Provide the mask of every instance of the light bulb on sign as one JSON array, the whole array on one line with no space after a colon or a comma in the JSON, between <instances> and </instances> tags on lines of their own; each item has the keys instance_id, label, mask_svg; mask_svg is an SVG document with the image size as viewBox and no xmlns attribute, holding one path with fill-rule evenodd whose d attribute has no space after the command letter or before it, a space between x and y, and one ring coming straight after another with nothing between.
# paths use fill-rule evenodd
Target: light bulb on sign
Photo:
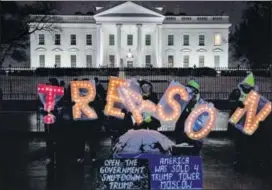
<instances>
[{"instance_id":1,"label":"light bulb on sign","mask_svg":"<svg viewBox=\"0 0 272 190\"><path fill-rule=\"evenodd\" d=\"M95 111L91 108L90 108L88 104L94 100L96 95L96 91L94 83L92 85L91 81L71 81L71 91L72 101L76 102L75 103L75 105L73 107L73 117L75 120L80 119L81 119L83 112L87 117L89 119L97 119L97 115ZM80 90L87 90L83 96L80 95Z\"/></svg>"},{"instance_id":2,"label":"light bulb on sign","mask_svg":"<svg viewBox=\"0 0 272 190\"><path fill-rule=\"evenodd\" d=\"M43 102L45 111L49 112L53 111L56 103L55 100L56 96L62 97L64 94L64 89L63 87L48 85L42 84L38 84L38 93L42 102ZM45 124L53 124L55 121L54 116L51 112L50 114L46 115L43 120ZM45 99L43 98L42 94L45 94Z\"/></svg>"},{"instance_id":3,"label":"light bulb on sign","mask_svg":"<svg viewBox=\"0 0 272 190\"><path fill-rule=\"evenodd\" d=\"M248 135L252 135L258 128L259 126L259 122L264 121L268 116L271 112L271 102L267 101L259 112L258 114L256 113L259 105L260 99L261 97L255 91L251 91L246 98L244 102L243 102L245 106L243 109L239 108L236 109L236 110L230 118L230 122L234 124L240 126L244 124L241 123L241 119L246 113L246 118L245 122L243 127L237 127L243 132Z\"/></svg>"},{"instance_id":4,"label":"light bulb on sign","mask_svg":"<svg viewBox=\"0 0 272 190\"><path fill-rule=\"evenodd\" d=\"M181 113L181 107L179 103L174 99L174 96L178 94L181 98L182 100L187 101L189 100L189 96L185 88L184 88L180 86L174 86L168 88L165 95L167 104L172 108L172 112L167 114L164 110L164 107L159 104L157 108L157 111L158 115L162 121L174 121L178 119Z\"/></svg>"},{"instance_id":5,"label":"light bulb on sign","mask_svg":"<svg viewBox=\"0 0 272 190\"><path fill-rule=\"evenodd\" d=\"M123 87L119 87L119 91L121 96L122 96L122 101L125 106L130 110L132 114L135 119L136 123L139 124L143 122L143 118L142 113L145 112L150 112L155 113L156 111L156 105L152 102L148 100L144 100L142 99L142 95L137 92L136 92L129 88Z\"/></svg>"},{"instance_id":6,"label":"light bulb on sign","mask_svg":"<svg viewBox=\"0 0 272 190\"><path fill-rule=\"evenodd\" d=\"M199 140L205 138L215 126L216 112L216 110L213 106L212 108L207 104L200 104L194 109L186 120L185 123L185 132L189 138L193 139L194 140ZM208 114L208 120L203 124L205 124L199 131L195 132L193 129L194 125L202 114L203 114L206 113Z\"/></svg>"},{"instance_id":7,"label":"light bulb on sign","mask_svg":"<svg viewBox=\"0 0 272 190\"><path fill-rule=\"evenodd\" d=\"M107 103L105 107L105 114L109 116L113 116L119 118L124 118L124 113L121 112L121 109L114 107L114 104L117 103L122 103L122 101L119 96L117 90L118 87L121 86L128 86L128 83L123 79L116 77L110 77L109 81L109 85L107 95Z\"/></svg>"}]
</instances>

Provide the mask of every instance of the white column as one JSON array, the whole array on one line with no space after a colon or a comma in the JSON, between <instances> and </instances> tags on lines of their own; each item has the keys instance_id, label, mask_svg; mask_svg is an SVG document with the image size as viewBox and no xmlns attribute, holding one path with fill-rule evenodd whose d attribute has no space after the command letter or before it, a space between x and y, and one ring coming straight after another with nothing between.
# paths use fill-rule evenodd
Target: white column
<instances>
[{"instance_id":1,"label":"white column","mask_svg":"<svg viewBox=\"0 0 272 190\"><path fill-rule=\"evenodd\" d=\"M122 24L118 24L116 25L117 29L117 40L116 38L117 44L117 53L116 60L117 58L116 66L119 67L120 67L121 52L121 28Z\"/></svg>"},{"instance_id":2,"label":"white column","mask_svg":"<svg viewBox=\"0 0 272 190\"><path fill-rule=\"evenodd\" d=\"M102 26L101 24L97 24L97 40L96 38L97 42L96 40L97 45L96 50L97 51L96 56L96 67L100 67L99 66L101 67L103 64L103 41Z\"/></svg>"},{"instance_id":3,"label":"white column","mask_svg":"<svg viewBox=\"0 0 272 190\"><path fill-rule=\"evenodd\" d=\"M156 42L156 51L157 61L157 65L155 66L159 67L163 67L162 62L162 24L157 24L156 40L155 44Z\"/></svg>"},{"instance_id":4,"label":"white column","mask_svg":"<svg viewBox=\"0 0 272 190\"><path fill-rule=\"evenodd\" d=\"M144 65L142 61L143 60L142 53L142 30L141 30L142 28L142 24L137 24L137 32L138 36L137 37L138 41L137 46L137 65L138 67L142 67Z\"/></svg>"}]
</instances>

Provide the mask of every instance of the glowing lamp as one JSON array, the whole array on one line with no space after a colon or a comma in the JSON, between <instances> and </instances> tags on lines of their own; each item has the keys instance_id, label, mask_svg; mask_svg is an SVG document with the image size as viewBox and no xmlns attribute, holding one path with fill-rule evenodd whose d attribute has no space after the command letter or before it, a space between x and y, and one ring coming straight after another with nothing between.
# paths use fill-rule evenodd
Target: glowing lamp
<instances>
[{"instance_id":1,"label":"glowing lamp","mask_svg":"<svg viewBox=\"0 0 272 190\"><path fill-rule=\"evenodd\" d=\"M253 91L251 91L246 98L243 103L246 106L242 109L238 107L230 118L229 122L235 125L235 127L242 131L244 133L248 135L251 135L258 129L260 121L264 121L268 116L271 112L271 102L266 99L258 94L257 92ZM243 122L242 119L245 115L245 122ZM257 110L261 110L258 112L257 114Z\"/></svg>"},{"instance_id":2,"label":"glowing lamp","mask_svg":"<svg viewBox=\"0 0 272 190\"><path fill-rule=\"evenodd\" d=\"M64 94L64 89L63 87L47 85L43 84L38 84L38 93L41 100L44 106L44 110L48 112L48 114L43 118L43 122L46 124L53 124L55 121L55 117L51 112L54 110L56 102L61 99L61 98Z\"/></svg>"},{"instance_id":3,"label":"glowing lamp","mask_svg":"<svg viewBox=\"0 0 272 190\"><path fill-rule=\"evenodd\" d=\"M95 111L91 108L90 108L88 104L94 100L96 95L96 89L93 81L71 81L71 93L72 101L76 103L75 104L73 107L73 116L74 120L80 120L85 118L82 117L84 113L84 115L87 117L85 119L91 119L89 120L96 119L97 119L97 115ZM86 91L84 95L83 96L81 92L80 94L80 90L84 90Z\"/></svg>"},{"instance_id":4,"label":"glowing lamp","mask_svg":"<svg viewBox=\"0 0 272 190\"><path fill-rule=\"evenodd\" d=\"M200 140L206 137L214 127L215 126L216 118L216 109L208 104L204 103L206 104L200 104L194 109L186 120L185 123L185 132L189 138L193 139L194 140ZM208 114L207 119L208 120L203 119L203 114L206 113ZM200 122L200 129L194 130L194 129Z\"/></svg>"},{"instance_id":5,"label":"glowing lamp","mask_svg":"<svg viewBox=\"0 0 272 190\"><path fill-rule=\"evenodd\" d=\"M128 84L125 79L123 79L116 77L110 77L107 94L107 99L106 97L107 103L105 107L105 112L104 110L105 115L111 116L119 118L124 118L124 113L122 113L120 108L118 108L114 107L114 104L117 103L122 103L122 101L117 91L117 88L120 86L128 86Z\"/></svg>"},{"instance_id":6,"label":"glowing lamp","mask_svg":"<svg viewBox=\"0 0 272 190\"><path fill-rule=\"evenodd\" d=\"M176 82L172 81L162 98L157 106L157 113L161 121L168 122L172 121L176 121L179 117L182 112L188 103L189 99L189 96L184 86L180 84L176 84ZM174 96L179 95L181 99L180 100L176 100Z\"/></svg>"}]
</instances>

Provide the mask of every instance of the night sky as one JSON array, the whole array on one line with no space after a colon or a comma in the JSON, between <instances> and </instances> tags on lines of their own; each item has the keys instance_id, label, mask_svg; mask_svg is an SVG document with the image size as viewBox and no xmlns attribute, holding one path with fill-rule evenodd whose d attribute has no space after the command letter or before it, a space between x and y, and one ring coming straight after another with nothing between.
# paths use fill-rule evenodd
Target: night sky
<instances>
[{"instance_id":1,"label":"night sky","mask_svg":"<svg viewBox=\"0 0 272 190\"><path fill-rule=\"evenodd\" d=\"M232 23L233 27L241 21L242 12L247 6L246 1L205 1L207 2L199 1L143 1L137 1L138 4L142 4L149 7L162 6L169 12L173 12L178 5L179 7L179 11L187 14L188 15L220 15L224 14L230 16L230 22ZM99 6L104 7L112 6L115 4L120 4L121 1L111 1L113 2L105 1L57 1L56 4L56 8L59 12L59 14L73 14L77 12L87 13L88 11L92 11L95 6ZM20 4L31 4L34 2L17 2Z\"/></svg>"}]
</instances>

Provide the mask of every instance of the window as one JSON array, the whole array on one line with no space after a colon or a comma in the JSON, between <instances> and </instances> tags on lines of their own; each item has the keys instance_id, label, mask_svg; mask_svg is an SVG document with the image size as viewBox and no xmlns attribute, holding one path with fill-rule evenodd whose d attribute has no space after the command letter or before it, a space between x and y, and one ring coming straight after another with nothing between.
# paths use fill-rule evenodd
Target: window
<instances>
[{"instance_id":1,"label":"window","mask_svg":"<svg viewBox=\"0 0 272 190\"><path fill-rule=\"evenodd\" d=\"M183 67L189 67L189 55L185 55L183 58Z\"/></svg>"},{"instance_id":2,"label":"window","mask_svg":"<svg viewBox=\"0 0 272 190\"><path fill-rule=\"evenodd\" d=\"M110 46L114 46L115 45L114 36L115 35L111 34L109 36L109 44Z\"/></svg>"},{"instance_id":3,"label":"window","mask_svg":"<svg viewBox=\"0 0 272 190\"><path fill-rule=\"evenodd\" d=\"M61 38L60 34L55 34L55 45L61 45Z\"/></svg>"},{"instance_id":4,"label":"window","mask_svg":"<svg viewBox=\"0 0 272 190\"><path fill-rule=\"evenodd\" d=\"M189 35L183 35L183 46L189 46Z\"/></svg>"},{"instance_id":5,"label":"window","mask_svg":"<svg viewBox=\"0 0 272 190\"><path fill-rule=\"evenodd\" d=\"M214 63L215 67L220 67L220 56L216 55L215 57L214 55Z\"/></svg>"},{"instance_id":6,"label":"window","mask_svg":"<svg viewBox=\"0 0 272 190\"><path fill-rule=\"evenodd\" d=\"M55 65L56 67L60 67L61 65L61 56L59 55L55 55Z\"/></svg>"},{"instance_id":7,"label":"window","mask_svg":"<svg viewBox=\"0 0 272 190\"><path fill-rule=\"evenodd\" d=\"M109 60L111 68L112 67L114 67L115 61L115 56L113 55L109 55Z\"/></svg>"},{"instance_id":8,"label":"window","mask_svg":"<svg viewBox=\"0 0 272 190\"><path fill-rule=\"evenodd\" d=\"M151 55L146 55L145 60L146 66L150 66L151 64Z\"/></svg>"},{"instance_id":9,"label":"window","mask_svg":"<svg viewBox=\"0 0 272 190\"><path fill-rule=\"evenodd\" d=\"M205 36L203 35L199 35L199 46L205 46Z\"/></svg>"},{"instance_id":10,"label":"window","mask_svg":"<svg viewBox=\"0 0 272 190\"><path fill-rule=\"evenodd\" d=\"M133 35L129 34L128 36L127 34L127 44L128 46L132 46L133 44Z\"/></svg>"},{"instance_id":11,"label":"window","mask_svg":"<svg viewBox=\"0 0 272 190\"><path fill-rule=\"evenodd\" d=\"M44 45L45 43L45 39L44 34L39 34L39 45Z\"/></svg>"},{"instance_id":12,"label":"window","mask_svg":"<svg viewBox=\"0 0 272 190\"><path fill-rule=\"evenodd\" d=\"M220 46L222 43L221 35L219 34L215 34L214 39L214 45L216 46Z\"/></svg>"},{"instance_id":13,"label":"window","mask_svg":"<svg viewBox=\"0 0 272 190\"><path fill-rule=\"evenodd\" d=\"M92 55L86 55L86 67L90 68L91 66L92 68Z\"/></svg>"},{"instance_id":14,"label":"window","mask_svg":"<svg viewBox=\"0 0 272 190\"><path fill-rule=\"evenodd\" d=\"M71 40L70 38L71 42L71 45L76 45L76 34L75 36L74 34L70 36Z\"/></svg>"},{"instance_id":15,"label":"window","mask_svg":"<svg viewBox=\"0 0 272 190\"><path fill-rule=\"evenodd\" d=\"M45 67L45 55L39 55L39 59L40 67Z\"/></svg>"},{"instance_id":16,"label":"window","mask_svg":"<svg viewBox=\"0 0 272 190\"><path fill-rule=\"evenodd\" d=\"M71 55L71 66L72 68L76 67L77 63L76 65L76 57L77 59L76 55Z\"/></svg>"},{"instance_id":17,"label":"window","mask_svg":"<svg viewBox=\"0 0 272 190\"><path fill-rule=\"evenodd\" d=\"M92 45L92 35L91 34L87 34L86 37L86 45Z\"/></svg>"},{"instance_id":18,"label":"window","mask_svg":"<svg viewBox=\"0 0 272 190\"><path fill-rule=\"evenodd\" d=\"M173 46L174 44L174 36L172 35L168 35L168 46Z\"/></svg>"},{"instance_id":19,"label":"window","mask_svg":"<svg viewBox=\"0 0 272 190\"><path fill-rule=\"evenodd\" d=\"M169 67L173 67L174 65L174 56L173 55L169 55L168 58L168 65Z\"/></svg>"},{"instance_id":20,"label":"window","mask_svg":"<svg viewBox=\"0 0 272 190\"><path fill-rule=\"evenodd\" d=\"M204 67L205 63L205 57L203 56L199 56L199 67Z\"/></svg>"},{"instance_id":21,"label":"window","mask_svg":"<svg viewBox=\"0 0 272 190\"><path fill-rule=\"evenodd\" d=\"M145 36L145 42L146 46L150 46L151 44L151 35L149 34Z\"/></svg>"}]
</instances>

